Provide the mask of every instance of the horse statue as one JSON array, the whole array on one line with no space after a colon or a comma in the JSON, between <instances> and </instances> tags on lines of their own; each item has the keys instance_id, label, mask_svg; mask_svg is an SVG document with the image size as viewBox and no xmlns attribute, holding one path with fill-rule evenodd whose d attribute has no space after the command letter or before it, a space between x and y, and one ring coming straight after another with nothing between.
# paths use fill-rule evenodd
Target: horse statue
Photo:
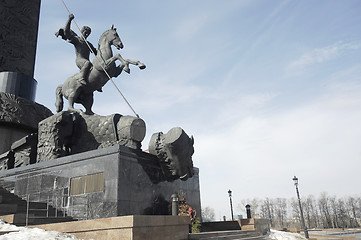
<instances>
[{"instance_id":1,"label":"horse statue","mask_svg":"<svg viewBox=\"0 0 361 240\"><path fill-rule=\"evenodd\" d=\"M123 48L123 44L113 25L109 30L105 31L101 36L99 40L98 49L96 56L93 60L91 69L87 78L87 84L82 84L79 80L81 77L81 72L69 77L64 84L58 86L56 90L56 111L59 112L63 110L63 95L68 101L68 111L76 111L74 108L74 103L79 103L83 105L85 109L85 114L90 115L94 114L91 109L94 101L93 94L95 90L101 91L101 89L110 79L110 78L119 76L123 70L129 74L130 72L129 63L138 66L142 71L146 66L139 61L130 60L128 59L124 60L119 53L114 55L111 48L112 44L119 50ZM115 60L118 60L122 63L116 67Z\"/></svg>"}]
</instances>

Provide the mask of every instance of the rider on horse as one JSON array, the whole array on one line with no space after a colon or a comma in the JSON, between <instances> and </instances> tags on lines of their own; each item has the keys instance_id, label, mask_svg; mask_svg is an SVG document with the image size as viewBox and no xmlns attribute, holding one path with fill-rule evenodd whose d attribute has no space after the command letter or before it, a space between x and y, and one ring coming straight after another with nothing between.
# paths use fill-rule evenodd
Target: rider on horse
<instances>
[{"instance_id":1,"label":"rider on horse","mask_svg":"<svg viewBox=\"0 0 361 240\"><path fill-rule=\"evenodd\" d=\"M92 66L91 62L89 60L90 51L89 46L91 49L95 56L97 53L97 51L91 43L85 39L90 35L91 31L90 27L84 26L81 31L82 36L80 37L73 31L70 28L71 22L74 18L74 14L70 14L68 19L64 28L58 29L60 30L54 34L58 37L60 35L63 39L74 45L76 54L76 64L80 70L81 75L78 80L81 85L86 85L88 81L87 81L90 70ZM101 89L97 90L101 92Z\"/></svg>"},{"instance_id":2,"label":"rider on horse","mask_svg":"<svg viewBox=\"0 0 361 240\"><path fill-rule=\"evenodd\" d=\"M76 52L76 62L81 71L78 73L70 77L62 84L57 87L56 92L56 104L55 102L57 113L63 110L63 96L68 100L68 111L75 111L74 103L79 103L83 105L85 109L85 114L89 115L93 114L92 109L91 110L94 100L93 91L101 91L101 89L112 77L116 77L120 75L122 71L130 73L129 64L135 65L142 69L147 67L139 61L127 59L123 59L119 53L113 55L112 46L116 47L119 50L124 47L118 34L113 26L102 34L99 40L98 50L91 64L89 61L90 50L86 48L87 41L85 39L90 33L90 29L84 28L82 31L84 35L83 40L70 30L70 24L74 17L71 13L64 29L60 29L58 33L56 33L57 36L61 35L65 39L74 45ZM115 61L120 61L122 64L116 65ZM86 83L84 84L80 83L81 79ZM89 47L92 49L95 47Z\"/></svg>"}]
</instances>

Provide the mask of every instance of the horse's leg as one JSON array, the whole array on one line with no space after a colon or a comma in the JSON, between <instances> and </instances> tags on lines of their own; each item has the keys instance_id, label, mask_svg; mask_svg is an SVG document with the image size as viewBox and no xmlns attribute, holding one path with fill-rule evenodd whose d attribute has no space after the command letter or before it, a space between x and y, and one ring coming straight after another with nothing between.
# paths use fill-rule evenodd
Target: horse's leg
<instances>
[{"instance_id":1,"label":"horse's leg","mask_svg":"<svg viewBox=\"0 0 361 240\"><path fill-rule=\"evenodd\" d=\"M62 86L64 85L59 85L56 90L56 101L55 105L56 107L56 111L58 112L62 111L63 107L63 101Z\"/></svg>"},{"instance_id":2,"label":"horse's leg","mask_svg":"<svg viewBox=\"0 0 361 240\"><path fill-rule=\"evenodd\" d=\"M128 73L130 73L129 63L137 66L142 70L146 68L146 66L145 64L140 62L141 61L136 61L128 59L124 60L120 54L119 53L117 54L105 61L106 66L108 66L113 63L116 59L120 60L122 62L123 70ZM118 76L120 74L119 72Z\"/></svg>"},{"instance_id":3,"label":"horse's leg","mask_svg":"<svg viewBox=\"0 0 361 240\"><path fill-rule=\"evenodd\" d=\"M131 59L124 60L122 57L121 59L125 62L122 62L123 69L121 70L123 70L129 74L130 72L129 64L132 64L137 66L142 70L146 68L146 65L142 63L139 61L129 60ZM120 74L119 72L118 76Z\"/></svg>"},{"instance_id":4,"label":"horse's leg","mask_svg":"<svg viewBox=\"0 0 361 240\"><path fill-rule=\"evenodd\" d=\"M146 68L146 65L142 63L139 61L129 60L131 59L124 60L120 54L119 53L104 61L104 65L106 66L103 66L105 69L113 63L118 59L122 63L120 68L117 68L117 73L115 76L117 76L121 73L122 69L123 70L128 73L130 73L129 63L130 64L132 64L138 66L141 70ZM120 71L119 74L118 71L119 71ZM100 70L102 69L97 69Z\"/></svg>"},{"instance_id":5,"label":"horse's leg","mask_svg":"<svg viewBox=\"0 0 361 240\"><path fill-rule=\"evenodd\" d=\"M68 99L68 110L71 111L75 111L74 106L75 101L78 97L80 93L80 88L78 87L76 88L74 88L72 92L69 94Z\"/></svg>"},{"instance_id":6,"label":"horse's leg","mask_svg":"<svg viewBox=\"0 0 361 240\"><path fill-rule=\"evenodd\" d=\"M93 67L94 65L98 71L102 71L103 69L101 68L105 68L107 70L109 69L107 68L117 60L119 60L123 63L120 65L124 66L121 68L128 73L130 73L129 66L129 65L126 60L124 60L120 54L117 54L106 60L101 63L98 61L95 63L93 63ZM98 63L102 65L102 67L98 65ZM116 75L117 77L120 73Z\"/></svg>"},{"instance_id":7,"label":"horse's leg","mask_svg":"<svg viewBox=\"0 0 361 240\"><path fill-rule=\"evenodd\" d=\"M85 114L89 115L93 115L94 113L91 109L94 101L93 94L94 93L90 93L83 97L82 101L82 105L84 106L86 111Z\"/></svg>"},{"instance_id":8,"label":"horse's leg","mask_svg":"<svg viewBox=\"0 0 361 240\"><path fill-rule=\"evenodd\" d=\"M141 61L136 61L128 59L124 60L129 63L137 66L142 70L146 68L146 65L140 62Z\"/></svg>"},{"instance_id":9,"label":"horse's leg","mask_svg":"<svg viewBox=\"0 0 361 240\"><path fill-rule=\"evenodd\" d=\"M124 66L125 65L120 65L116 67L114 77L116 77L120 75L123 70Z\"/></svg>"},{"instance_id":10,"label":"horse's leg","mask_svg":"<svg viewBox=\"0 0 361 240\"><path fill-rule=\"evenodd\" d=\"M122 65L122 70L123 70L129 74L130 72L129 63L128 61L123 59L121 55L119 53L114 56L115 57L120 61L122 62L121 67ZM119 72L118 76L120 74Z\"/></svg>"}]
</instances>

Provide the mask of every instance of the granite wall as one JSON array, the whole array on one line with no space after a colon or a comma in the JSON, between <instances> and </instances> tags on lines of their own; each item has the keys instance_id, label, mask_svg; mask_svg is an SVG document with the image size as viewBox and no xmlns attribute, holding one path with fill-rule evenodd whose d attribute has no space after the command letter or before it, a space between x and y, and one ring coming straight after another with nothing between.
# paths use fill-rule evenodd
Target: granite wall
<instances>
[{"instance_id":1,"label":"granite wall","mask_svg":"<svg viewBox=\"0 0 361 240\"><path fill-rule=\"evenodd\" d=\"M107 148L81 153L44 162L8 170L0 173L0 177L8 190L13 190L16 195L25 198L29 195L31 201L43 202L50 201L52 205L61 209L77 219L92 219L128 215L168 215L170 196L176 192L182 193L190 204L200 213L200 198L198 169L195 169L195 175L186 181L177 180L172 182L161 182L160 167L153 155L121 146L113 146Z\"/></svg>"}]
</instances>

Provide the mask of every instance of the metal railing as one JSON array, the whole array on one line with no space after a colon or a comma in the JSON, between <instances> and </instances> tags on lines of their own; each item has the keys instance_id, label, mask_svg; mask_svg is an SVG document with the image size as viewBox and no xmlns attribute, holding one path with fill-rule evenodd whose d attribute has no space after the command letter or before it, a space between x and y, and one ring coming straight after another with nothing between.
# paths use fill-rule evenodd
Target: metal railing
<instances>
[{"instance_id":1,"label":"metal railing","mask_svg":"<svg viewBox=\"0 0 361 240\"><path fill-rule=\"evenodd\" d=\"M51 208L54 208L54 217L56 218L61 217L57 215L60 210L62 213L62 217L64 217L68 215L69 205L69 196L67 195L62 194L62 196L60 197L56 196L55 198L50 199L49 195L46 200L46 204L45 208L37 207L30 208L31 204L38 203L45 203L43 202L30 202L30 195L29 193L26 197L26 209L25 226L29 226L29 219L35 219L39 217L37 217L32 215L30 211L42 211L46 212L44 217L48 218L51 217L49 212ZM62 204L66 201L67 204ZM60 201L59 202L59 197L62 200ZM55 205L53 200L53 199L55 200Z\"/></svg>"},{"instance_id":2,"label":"metal railing","mask_svg":"<svg viewBox=\"0 0 361 240\"><path fill-rule=\"evenodd\" d=\"M36 211L44 211L44 218L55 217L55 218L60 217L72 216L77 215L77 208L82 207L85 214L80 216L76 216L76 219L81 220L88 220L89 218L93 218L91 208L92 210L92 205L90 200L88 196L84 196L87 201L82 204L77 204L74 206L75 199L68 194L70 193L63 191L61 195L56 196L52 195L47 197L46 202L36 202L39 203L46 203L45 207L39 206L33 206L35 202L31 202L31 194L26 195L26 214L25 225L28 226L29 224L29 220L39 218L39 216L36 216L31 212ZM62 216L59 216L59 212L62 212ZM54 208L54 215L51 214Z\"/></svg>"}]
</instances>

